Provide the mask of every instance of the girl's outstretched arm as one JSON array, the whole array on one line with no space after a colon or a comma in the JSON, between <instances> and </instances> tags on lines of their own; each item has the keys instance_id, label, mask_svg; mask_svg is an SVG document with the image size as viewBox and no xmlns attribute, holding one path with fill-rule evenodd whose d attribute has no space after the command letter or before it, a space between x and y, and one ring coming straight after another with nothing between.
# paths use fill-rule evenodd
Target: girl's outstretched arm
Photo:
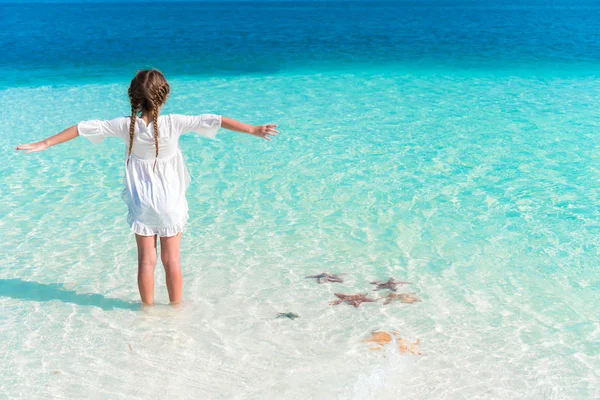
<instances>
[{"instance_id":1,"label":"girl's outstretched arm","mask_svg":"<svg viewBox=\"0 0 600 400\"><path fill-rule=\"evenodd\" d=\"M74 125L57 134L53 136L38 142L23 145L19 145L15 150L27 150L26 153L39 152L44 150L55 145L60 144L73 139L79 135L78 129L77 125Z\"/></svg>"},{"instance_id":2,"label":"girl's outstretched arm","mask_svg":"<svg viewBox=\"0 0 600 400\"><path fill-rule=\"evenodd\" d=\"M276 137L278 132L276 129L277 125L271 124L256 126L249 125L226 117L221 117L221 126L222 128L238 132L246 133L258 137L263 138L267 140L271 140L269 136Z\"/></svg>"}]
</instances>

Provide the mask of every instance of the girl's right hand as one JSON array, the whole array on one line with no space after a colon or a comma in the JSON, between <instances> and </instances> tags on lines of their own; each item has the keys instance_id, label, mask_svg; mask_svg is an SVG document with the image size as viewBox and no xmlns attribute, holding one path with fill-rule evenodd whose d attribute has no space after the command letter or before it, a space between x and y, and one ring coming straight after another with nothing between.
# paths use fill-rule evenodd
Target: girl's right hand
<instances>
[{"instance_id":1,"label":"girl's right hand","mask_svg":"<svg viewBox=\"0 0 600 400\"><path fill-rule=\"evenodd\" d=\"M29 144L20 145L15 149L18 150L27 150L26 153L39 152L47 149L49 146L46 140L42 140L44 141L41 141Z\"/></svg>"}]
</instances>

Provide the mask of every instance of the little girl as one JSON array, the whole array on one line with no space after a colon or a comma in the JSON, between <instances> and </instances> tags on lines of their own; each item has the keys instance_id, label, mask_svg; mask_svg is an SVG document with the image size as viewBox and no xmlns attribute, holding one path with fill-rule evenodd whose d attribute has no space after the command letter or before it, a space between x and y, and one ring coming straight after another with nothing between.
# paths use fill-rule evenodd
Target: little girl
<instances>
[{"instance_id":1,"label":"little girl","mask_svg":"<svg viewBox=\"0 0 600 400\"><path fill-rule=\"evenodd\" d=\"M160 115L160 111L171 90L164 76L158 70L145 70L138 72L131 82L128 92L131 105L131 116L106 121L92 120L82 122L40 142L18 146L16 150L25 150L29 153L42 151L50 147L82 135L96 145L106 137L120 137L127 145L123 198L128 207L128 222L136 237L138 252L138 286L142 302L146 305L152 305L154 300L154 270L157 256L156 237L160 236L161 258L166 274L166 283L171 304L179 304L182 296L182 276L180 266L180 245L183 229L188 217L188 207L185 195L190 180L179 145L179 138L182 133L195 132L205 137L214 138L219 128L245 133L268 140L277 134L276 125L251 126L219 115L205 114L199 116L171 115Z\"/></svg>"}]
</instances>

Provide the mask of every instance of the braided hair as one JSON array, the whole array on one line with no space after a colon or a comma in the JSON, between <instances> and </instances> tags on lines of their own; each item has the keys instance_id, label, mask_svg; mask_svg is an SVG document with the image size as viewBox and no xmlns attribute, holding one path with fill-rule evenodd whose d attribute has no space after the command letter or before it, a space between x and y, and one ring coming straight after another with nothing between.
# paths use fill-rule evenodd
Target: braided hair
<instances>
[{"instance_id":1,"label":"braided hair","mask_svg":"<svg viewBox=\"0 0 600 400\"><path fill-rule=\"evenodd\" d=\"M148 70L138 71L132 80L128 90L128 94L131 105L130 136L127 164L131 155L135 130L135 124L138 113L147 112L152 116L153 122L154 138L156 150L154 168L156 165L156 160L158 156L159 149L158 142L159 133L158 118L161 108L165 103L170 92L170 87L162 73L157 70Z\"/></svg>"}]
</instances>

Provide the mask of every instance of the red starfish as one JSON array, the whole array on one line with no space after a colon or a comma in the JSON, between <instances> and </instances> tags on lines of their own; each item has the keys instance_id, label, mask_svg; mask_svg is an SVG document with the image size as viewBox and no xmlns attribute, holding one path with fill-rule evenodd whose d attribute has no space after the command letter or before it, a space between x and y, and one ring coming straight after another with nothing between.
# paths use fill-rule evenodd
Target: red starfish
<instances>
[{"instance_id":1,"label":"red starfish","mask_svg":"<svg viewBox=\"0 0 600 400\"><path fill-rule=\"evenodd\" d=\"M338 297L338 300L335 300L329 304L332 305L337 305L343 302L351 305L357 308L364 302L373 302L377 301L377 300L366 297L367 295L366 293L349 295L338 293L333 294Z\"/></svg>"}]
</instances>

